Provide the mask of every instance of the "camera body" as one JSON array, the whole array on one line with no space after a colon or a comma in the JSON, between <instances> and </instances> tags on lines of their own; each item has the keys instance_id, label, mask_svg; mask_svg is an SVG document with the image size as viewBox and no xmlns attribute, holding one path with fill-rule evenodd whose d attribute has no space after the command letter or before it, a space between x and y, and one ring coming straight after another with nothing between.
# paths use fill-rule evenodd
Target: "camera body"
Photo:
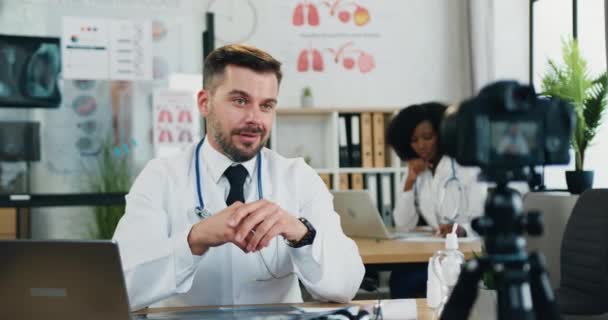
<instances>
[{"instance_id":1,"label":"camera body","mask_svg":"<svg viewBox=\"0 0 608 320\"><path fill-rule=\"evenodd\" d=\"M573 108L567 101L561 99L537 97L533 87L520 84L514 81L501 81L489 85L481 90L477 96L464 101L460 105L449 107L442 123L441 134L442 147L446 154L456 159L463 166L475 166L496 171L507 171L529 166L557 164L568 164L570 160L569 145L575 123Z\"/></svg>"}]
</instances>

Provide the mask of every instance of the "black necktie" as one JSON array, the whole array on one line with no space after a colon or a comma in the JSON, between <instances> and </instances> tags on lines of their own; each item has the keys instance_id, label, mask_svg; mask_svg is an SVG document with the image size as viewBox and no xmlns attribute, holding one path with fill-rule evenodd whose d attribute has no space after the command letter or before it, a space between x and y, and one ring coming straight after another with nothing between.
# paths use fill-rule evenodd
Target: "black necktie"
<instances>
[{"instance_id":1,"label":"black necktie","mask_svg":"<svg viewBox=\"0 0 608 320\"><path fill-rule=\"evenodd\" d=\"M236 201L244 202L244 193L243 189L245 180L248 174L248 173L244 166L240 165L231 166L224 172L224 176L226 176L229 181L230 185L230 190L228 196L225 203L229 206Z\"/></svg>"}]
</instances>

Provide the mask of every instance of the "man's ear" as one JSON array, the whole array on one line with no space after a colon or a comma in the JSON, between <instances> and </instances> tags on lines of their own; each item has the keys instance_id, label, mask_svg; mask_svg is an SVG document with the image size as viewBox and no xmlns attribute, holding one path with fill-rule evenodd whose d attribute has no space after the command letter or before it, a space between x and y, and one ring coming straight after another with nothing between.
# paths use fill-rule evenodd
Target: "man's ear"
<instances>
[{"instance_id":1,"label":"man's ear","mask_svg":"<svg viewBox=\"0 0 608 320\"><path fill-rule=\"evenodd\" d=\"M198 108L198 109L201 115L205 116L206 118L209 112L209 101L210 97L209 92L208 90L203 89L198 92L197 98Z\"/></svg>"}]
</instances>

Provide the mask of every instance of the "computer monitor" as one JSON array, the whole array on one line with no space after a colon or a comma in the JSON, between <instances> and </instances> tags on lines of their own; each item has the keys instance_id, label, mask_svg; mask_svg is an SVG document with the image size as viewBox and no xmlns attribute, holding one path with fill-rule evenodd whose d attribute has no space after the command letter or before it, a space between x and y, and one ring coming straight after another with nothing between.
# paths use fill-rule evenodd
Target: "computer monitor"
<instances>
[{"instance_id":1,"label":"computer monitor","mask_svg":"<svg viewBox=\"0 0 608 320\"><path fill-rule=\"evenodd\" d=\"M59 38L0 35L0 107L54 108L59 107L61 100L58 83L59 75L61 71L61 55Z\"/></svg>"}]
</instances>

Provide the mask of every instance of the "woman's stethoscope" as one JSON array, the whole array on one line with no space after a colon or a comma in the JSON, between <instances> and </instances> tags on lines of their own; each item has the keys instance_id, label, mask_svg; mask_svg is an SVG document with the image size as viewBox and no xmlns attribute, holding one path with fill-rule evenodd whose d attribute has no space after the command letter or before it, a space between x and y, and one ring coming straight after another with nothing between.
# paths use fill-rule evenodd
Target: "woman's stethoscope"
<instances>
[{"instance_id":1,"label":"woman's stethoscope","mask_svg":"<svg viewBox=\"0 0 608 320\"><path fill-rule=\"evenodd\" d=\"M204 141L204 137L197 145L195 153L195 173L198 202L198 206L195 208L195 212L200 218L205 219L211 216L212 214L204 205L201 183L201 177L199 155L200 149ZM263 199L262 178L262 155L260 151L257 156L256 162L257 168L257 174L258 196L260 200ZM282 279L294 275L294 272L290 272L284 275L279 276L274 272L271 271L261 251L258 251L260 257L267 271L271 278L265 279L255 279L255 281L267 281L275 279ZM277 237L275 237L275 257L279 257L278 248Z\"/></svg>"},{"instance_id":2,"label":"woman's stethoscope","mask_svg":"<svg viewBox=\"0 0 608 320\"><path fill-rule=\"evenodd\" d=\"M443 183L443 192L440 192L439 196L439 200L436 204L435 209L435 213L438 224L446 223L451 224L455 222L459 222L462 218L462 212L466 207L466 199L464 195L464 188L456 174L455 163L454 159L451 159L451 176ZM420 206L419 193L417 183L415 183L413 188L414 194L414 204L416 212L419 216L422 216ZM457 204L455 207L453 202L446 202L446 195L457 198ZM450 207L443 208L446 204Z\"/></svg>"}]
</instances>

